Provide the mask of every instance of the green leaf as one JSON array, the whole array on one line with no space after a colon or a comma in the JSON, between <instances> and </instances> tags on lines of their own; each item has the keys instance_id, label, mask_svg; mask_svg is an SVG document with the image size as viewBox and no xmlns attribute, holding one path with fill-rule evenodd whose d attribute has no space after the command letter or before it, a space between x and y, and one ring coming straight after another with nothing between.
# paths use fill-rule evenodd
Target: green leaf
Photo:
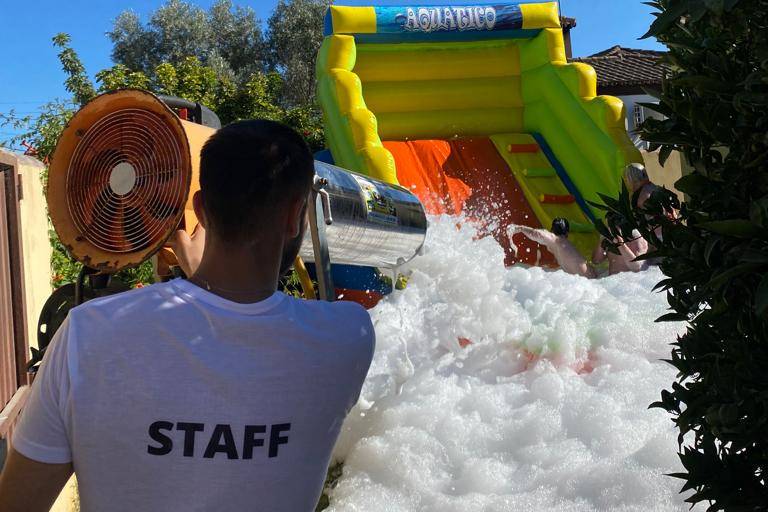
<instances>
[{"instance_id":1,"label":"green leaf","mask_svg":"<svg viewBox=\"0 0 768 512\"><path fill-rule=\"evenodd\" d=\"M705 286L707 288L717 289L721 287L730 280L742 274L749 273L759 269L764 265L751 263L746 263L738 265L718 274L711 279Z\"/></svg>"},{"instance_id":2,"label":"green leaf","mask_svg":"<svg viewBox=\"0 0 768 512\"><path fill-rule=\"evenodd\" d=\"M768 252L754 249L746 249L740 254L739 259L740 262L749 263L755 263L764 264L768 265Z\"/></svg>"},{"instance_id":3,"label":"green leaf","mask_svg":"<svg viewBox=\"0 0 768 512\"><path fill-rule=\"evenodd\" d=\"M637 104L649 110L656 112L665 116L673 116L673 110L669 106L662 102L656 103L638 102Z\"/></svg>"},{"instance_id":4,"label":"green leaf","mask_svg":"<svg viewBox=\"0 0 768 512\"><path fill-rule=\"evenodd\" d=\"M750 221L759 226L764 228L768 228L768 198L763 198L753 202L750 206Z\"/></svg>"},{"instance_id":5,"label":"green leaf","mask_svg":"<svg viewBox=\"0 0 768 512\"><path fill-rule=\"evenodd\" d=\"M661 95L659 91L657 89L653 88L646 87L642 87L642 89L646 95L650 96L656 99L661 101ZM645 103L641 103L641 105L645 106ZM656 105L654 104L648 104L651 105Z\"/></svg>"},{"instance_id":6,"label":"green leaf","mask_svg":"<svg viewBox=\"0 0 768 512\"><path fill-rule=\"evenodd\" d=\"M688 316L686 314L673 312L674 313L668 313L663 315L654 321L658 323L662 322L679 321L684 321L688 320Z\"/></svg>"},{"instance_id":7,"label":"green leaf","mask_svg":"<svg viewBox=\"0 0 768 512\"><path fill-rule=\"evenodd\" d=\"M674 186L679 191L691 195L698 195L708 190L712 185L709 179L697 173L692 173L684 176L675 182Z\"/></svg>"},{"instance_id":8,"label":"green leaf","mask_svg":"<svg viewBox=\"0 0 768 512\"><path fill-rule=\"evenodd\" d=\"M748 238L763 237L766 232L748 220L744 219L730 219L728 220L723 220L704 222L696 224L696 227L711 232L723 235L741 238Z\"/></svg>"},{"instance_id":9,"label":"green leaf","mask_svg":"<svg viewBox=\"0 0 768 512\"><path fill-rule=\"evenodd\" d=\"M656 19L651 25L648 31L638 39L645 39L652 36L656 36L667 29L674 24L678 22L681 17L688 11L690 0L679 0L673 6L658 14Z\"/></svg>"},{"instance_id":10,"label":"green leaf","mask_svg":"<svg viewBox=\"0 0 768 512\"><path fill-rule=\"evenodd\" d=\"M666 162L671 154L674 148L671 146L665 146L660 149L658 157L659 160L659 164L663 167Z\"/></svg>"},{"instance_id":11,"label":"green leaf","mask_svg":"<svg viewBox=\"0 0 768 512\"><path fill-rule=\"evenodd\" d=\"M611 238L611 236L610 232L602 220L598 219L597 219L594 225L598 233L602 236L609 239Z\"/></svg>"},{"instance_id":12,"label":"green leaf","mask_svg":"<svg viewBox=\"0 0 768 512\"><path fill-rule=\"evenodd\" d=\"M719 244L721 240L716 237L711 237L707 242L704 253L704 259L707 265L712 265L712 254L715 249Z\"/></svg>"},{"instance_id":13,"label":"green leaf","mask_svg":"<svg viewBox=\"0 0 768 512\"><path fill-rule=\"evenodd\" d=\"M724 6L724 0L703 0L707 8L714 13L719 16L723 14Z\"/></svg>"},{"instance_id":14,"label":"green leaf","mask_svg":"<svg viewBox=\"0 0 768 512\"><path fill-rule=\"evenodd\" d=\"M755 293L755 310L758 316L763 316L768 309L768 274L765 274L761 280Z\"/></svg>"},{"instance_id":15,"label":"green leaf","mask_svg":"<svg viewBox=\"0 0 768 512\"><path fill-rule=\"evenodd\" d=\"M679 87L688 87L700 89L702 91L718 93L729 92L733 90L733 84L716 78L702 75L690 75L672 78L668 81Z\"/></svg>"}]
</instances>

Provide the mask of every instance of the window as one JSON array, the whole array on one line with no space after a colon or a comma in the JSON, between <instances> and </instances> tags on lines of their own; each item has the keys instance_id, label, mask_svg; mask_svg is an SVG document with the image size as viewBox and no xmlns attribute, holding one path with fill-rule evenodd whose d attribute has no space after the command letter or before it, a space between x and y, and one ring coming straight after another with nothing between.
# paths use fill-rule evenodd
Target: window
<instances>
[{"instance_id":1,"label":"window","mask_svg":"<svg viewBox=\"0 0 768 512\"><path fill-rule=\"evenodd\" d=\"M644 110L642 106L636 103L633 107L633 128L634 130L638 129L645 119Z\"/></svg>"}]
</instances>

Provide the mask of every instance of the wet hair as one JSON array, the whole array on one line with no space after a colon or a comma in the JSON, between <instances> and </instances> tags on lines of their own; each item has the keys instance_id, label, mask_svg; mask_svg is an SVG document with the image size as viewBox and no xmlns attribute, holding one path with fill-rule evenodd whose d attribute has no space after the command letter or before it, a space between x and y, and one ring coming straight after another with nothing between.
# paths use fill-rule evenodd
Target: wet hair
<instances>
[{"instance_id":1,"label":"wet hair","mask_svg":"<svg viewBox=\"0 0 768 512\"><path fill-rule=\"evenodd\" d=\"M570 231L570 225L567 219L563 218L556 218L552 220L551 232L557 236L563 236L567 237Z\"/></svg>"},{"instance_id":2,"label":"wet hair","mask_svg":"<svg viewBox=\"0 0 768 512\"><path fill-rule=\"evenodd\" d=\"M649 179L646 169L642 164L636 163L631 163L625 167L624 172L624 178L627 184L628 185L640 183Z\"/></svg>"},{"instance_id":3,"label":"wet hair","mask_svg":"<svg viewBox=\"0 0 768 512\"><path fill-rule=\"evenodd\" d=\"M266 226L272 226L271 220L277 218L279 213L297 198L308 195L314 174L313 157L305 141L292 129L277 122L265 120L247 120L229 124L212 135L201 150L200 179L203 206L212 231L223 240L231 242L242 242Z\"/></svg>"}]
</instances>

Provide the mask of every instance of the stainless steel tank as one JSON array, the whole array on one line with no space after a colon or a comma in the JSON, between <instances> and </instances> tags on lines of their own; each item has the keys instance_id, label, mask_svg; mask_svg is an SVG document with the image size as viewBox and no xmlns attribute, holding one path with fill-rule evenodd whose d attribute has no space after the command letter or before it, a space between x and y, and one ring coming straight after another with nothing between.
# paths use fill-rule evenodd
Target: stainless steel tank
<instances>
[{"instance_id":1,"label":"stainless steel tank","mask_svg":"<svg viewBox=\"0 0 768 512\"><path fill-rule=\"evenodd\" d=\"M328 164L315 161L316 181L323 182L322 190L326 193L326 206L333 221L324 228L331 263L386 268L394 268L410 260L421 250L426 236L427 222L424 209L417 197L405 188L380 181ZM300 254L305 261L315 262L313 245L309 228L303 242Z\"/></svg>"}]
</instances>

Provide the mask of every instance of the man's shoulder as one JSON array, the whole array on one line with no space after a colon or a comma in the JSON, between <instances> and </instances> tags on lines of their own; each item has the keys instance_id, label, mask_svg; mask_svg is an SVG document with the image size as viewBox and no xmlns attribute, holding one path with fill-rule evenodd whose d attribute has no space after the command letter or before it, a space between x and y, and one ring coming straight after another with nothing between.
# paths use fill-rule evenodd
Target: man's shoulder
<instances>
[{"instance_id":1,"label":"man's shoulder","mask_svg":"<svg viewBox=\"0 0 768 512\"><path fill-rule=\"evenodd\" d=\"M80 322L91 320L96 321L103 320L112 323L119 320L137 316L144 316L158 310L159 306L171 300L174 295L170 283L158 283L104 297L90 300L76 307L69 313Z\"/></svg>"},{"instance_id":2,"label":"man's shoulder","mask_svg":"<svg viewBox=\"0 0 768 512\"><path fill-rule=\"evenodd\" d=\"M289 297L296 307L300 308L303 312L314 316L335 317L350 317L354 319L362 321L366 319L370 320L367 310L362 306L356 302L339 300L332 302L320 300L309 300L293 297Z\"/></svg>"},{"instance_id":3,"label":"man's shoulder","mask_svg":"<svg viewBox=\"0 0 768 512\"><path fill-rule=\"evenodd\" d=\"M304 325L319 331L318 335L337 343L345 344L349 343L372 351L375 340L375 333L370 315L364 307L357 303L349 301L339 301L331 302L316 300L291 299L294 303L295 310L301 315L300 322Z\"/></svg>"}]
</instances>

